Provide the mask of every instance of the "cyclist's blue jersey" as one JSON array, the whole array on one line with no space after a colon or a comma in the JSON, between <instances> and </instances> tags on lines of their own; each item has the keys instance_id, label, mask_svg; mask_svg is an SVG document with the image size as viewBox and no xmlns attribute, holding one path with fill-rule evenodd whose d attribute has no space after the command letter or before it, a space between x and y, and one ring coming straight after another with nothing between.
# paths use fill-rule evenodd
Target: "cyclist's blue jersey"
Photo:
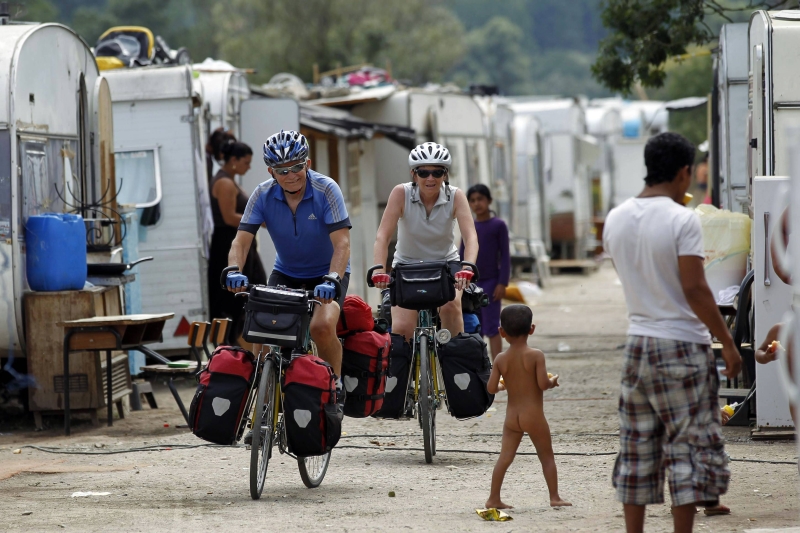
<instances>
[{"instance_id":1,"label":"cyclist's blue jersey","mask_svg":"<svg viewBox=\"0 0 800 533\"><path fill-rule=\"evenodd\" d=\"M289 207L283 190L274 178L260 184L250 197L238 229L255 235L261 224L265 224L274 244L277 254L274 269L290 277L307 279L323 276L329 273L333 250L329 234L340 229L352 228L341 190L334 180L309 169L304 196L294 214ZM347 272L351 272L348 260Z\"/></svg>"}]
</instances>

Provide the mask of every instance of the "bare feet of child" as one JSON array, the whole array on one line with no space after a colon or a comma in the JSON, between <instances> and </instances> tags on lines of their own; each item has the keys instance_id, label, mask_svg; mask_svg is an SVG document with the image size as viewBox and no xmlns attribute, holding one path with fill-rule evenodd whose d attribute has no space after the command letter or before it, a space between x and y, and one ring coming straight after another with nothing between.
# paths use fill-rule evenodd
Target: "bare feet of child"
<instances>
[{"instance_id":1,"label":"bare feet of child","mask_svg":"<svg viewBox=\"0 0 800 533\"><path fill-rule=\"evenodd\" d=\"M572 505L572 503L566 501L560 498L560 496L556 496L556 497L551 498L550 503L551 507L573 506Z\"/></svg>"},{"instance_id":2,"label":"bare feet of child","mask_svg":"<svg viewBox=\"0 0 800 533\"><path fill-rule=\"evenodd\" d=\"M513 506L503 503L498 497L497 501L491 498L486 501L485 507L488 509L494 508L497 509L513 509Z\"/></svg>"}]
</instances>

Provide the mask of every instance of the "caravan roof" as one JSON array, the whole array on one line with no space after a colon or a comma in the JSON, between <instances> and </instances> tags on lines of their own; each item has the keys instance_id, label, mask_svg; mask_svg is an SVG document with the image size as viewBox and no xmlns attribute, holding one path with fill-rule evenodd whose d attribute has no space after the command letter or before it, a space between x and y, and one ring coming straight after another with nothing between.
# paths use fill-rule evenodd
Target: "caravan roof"
<instances>
[{"instance_id":1,"label":"caravan roof","mask_svg":"<svg viewBox=\"0 0 800 533\"><path fill-rule=\"evenodd\" d=\"M147 101L190 97L192 93L192 87L191 78L186 67L142 67L135 69L118 69L104 73L110 84L114 102L127 101L147 100Z\"/></svg>"},{"instance_id":2,"label":"caravan roof","mask_svg":"<svg viewBox=\"0 0 800 533\"><path fill-rule=\"evenodd\" d=\"M553 100L533 101L511 101L508 105L515 113L522 114L528 113L535 115L540 124L542 131L547 134L558 134L567 133L575 135L581 135L585 133L585 117L582 109L578 102L572 99L557 99Z\"/></svg>"}]
</instances>

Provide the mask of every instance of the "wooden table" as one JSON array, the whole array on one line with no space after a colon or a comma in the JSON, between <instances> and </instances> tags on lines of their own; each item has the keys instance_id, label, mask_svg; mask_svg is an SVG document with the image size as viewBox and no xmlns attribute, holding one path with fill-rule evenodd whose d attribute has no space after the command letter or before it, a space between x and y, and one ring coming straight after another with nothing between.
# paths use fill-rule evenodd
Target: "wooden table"
<instances>
[{"instance_id":1,"label":"wooden table","mask_svg":"<svg viewBox=\"0 0 800 533\"><path fill-rule=\"evenodd\" d=\"M145 347L143 351L144 345L161 342L163 329L166 321L174 317L174 313L103 316L76 320L58 322L57 326L64 328L63 360L64 366L64 397L65 435L70 436L69 356L71 352L92 351L105 351L107 360L106 369L108 383L111 384L111 355L113 350L137 350L154 353ZM107 404L108 426L112 425L113 420L112 399L112 389L110 385L107 388Z\"/></svg>"}]
</instances>

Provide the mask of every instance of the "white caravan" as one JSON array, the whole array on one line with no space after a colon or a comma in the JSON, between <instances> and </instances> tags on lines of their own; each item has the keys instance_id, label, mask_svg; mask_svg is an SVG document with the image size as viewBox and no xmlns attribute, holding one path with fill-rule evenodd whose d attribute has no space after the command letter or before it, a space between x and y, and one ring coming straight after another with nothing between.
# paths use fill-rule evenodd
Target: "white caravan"
<instances>
[{"instance_id":1,"label":"white caravan","mask_svg":"<svg viewBox=\"0 0 800 533\"><path fill-rule=\"evenodd\" d=\"M71 202L89 203L99 200L101 185L99 150L101 138L94 116L103 92L107 88L98 76L98 69L91 51L82 39L69 28L56 24L7 24L7 19L0 22L0 93L6 95L0 108L0 356L19 355L24 348L22 293L27 290L24 225L29 215L67 211L56 189ZM64 193L67 187L72 193Z\"/></svg>"},{"instance_id":2,"label":"white caravan","mask_svg":"<svg viewBox=\"0 0 800 533\"><path fill-rule=\"evenodd\" d=\"M598 157L597 141L586 133L585 113L579 103L574 99L534 100L511 99L507 106L518 116L534 116L540 124L544 157L543 168L546 211L550 224L550 236L552 244L552 257L559 259L584 259L597 243L592 231L591 194L589 170Z\"/></svg>"},{"instance_id":3,"label":"white caravan","mask_svg":"<svg viewBox=\"0 0 800 533\"><path fill-rule=\"evenodd\" d=\"M712 118L711 171L713 203L725 209L737 212L749 213L748 184L747 110L748 102L748 23L725 24L720 31L718 50L714 60L714 90L712 94Z\"/></svg>"},{"instance_id":4,"label":"white caravan","mask_svg":"<svg viewBox=\"0 0 800 533\"><path fill-rule=\"evenodd\" d=\"M604 217L612 206L616 173L616 169L614 157L614 148L622 136L623 130L622 116L620 110L610 106L589 106L585 108L586 116L587 130L598 142L600 154L591 169L591 174L593 209L593 215L597 217Z\"/></svg>"},{"instance_id":5,"label":"white caravan","mask_svg":"<svg viewBox=\"0 0 800 533\"><path fill-rule=\"evenodd\" d=\"M368 95L363 95L359 104L353 104L347 101L340 103L333 99L318 102L327 105L341 105L352 106L350 111L355 115L369 122L385 125L396 125L415 130L417 142L435 141L446 146L450 150L453 160L450 175L450 184L465 190L477 183L490 184L489 171L488 134L485 126L483 114L476 102L468 95L416 89L389 91L382 87L374 90L374 94L383 96L382 99L368 99ZM408 149L388 139L379 139L376 145L377 190L379 209L383 210L393 186L409 179L408 166Z\"/></svg>"},{"instance_id":6,"label":"white caravan","mask_svg":"<svg viewBox=\"0 0 800 533\"><path fill-rule=\"evenodd\" d=\"M140 264L137 279L141 286L142 313L174 312L176 317L167 322L159 349L185 349L189 322L207 319L208 300L207 289L207 248L213 228L210 211L203 151L204 139L201 117L201 99L194 89L191 69L187 66L149 67L112 70L104 73L110 86L115 120L114 130L115 160L119 204L135 207L139 215L139 254L154 256L154 261Z\"/></svg>"},{"instance_id":7,"label":"white caravan","mask_svg":"<svg viewBox=\"0 0 800 533\"><path fill-rule=\"evenodd\" d=\"M790 156L796 148L788 139L797 139L787 133L800 125L800 86L797 82L796 51L800 45L800 10L781 11L756 11L751 17L749 27L748 54L748 73L749 93L747 127L749 173L747 190L751 212L753 217L751 247L753 252L755 329L755 341L759 342L764 339L769 328L781 320L791 308L791 289L779 281L766 251L783 210L788 204L789 181L777 177L790 175ZM792 426L788 410L788 399L780 383L778 363L756 366L758 426Z\"/></svg>"},{"instance_id":8,"label":"white caravan","mask_svg":"<svg viewBox=\"0 0 800 533\"><path fill-rule=\"evenodd\" d=\"M240 117L241 103L250 98L251 94L245 71L234 66L224 61L207 58L204 62L193 65L193 71L197 73L197 77L203 88L204 115L205 129L209 133L220 127L230 130L238 140L241 134L240 125Z\"/></svg>"}]
</instances>

